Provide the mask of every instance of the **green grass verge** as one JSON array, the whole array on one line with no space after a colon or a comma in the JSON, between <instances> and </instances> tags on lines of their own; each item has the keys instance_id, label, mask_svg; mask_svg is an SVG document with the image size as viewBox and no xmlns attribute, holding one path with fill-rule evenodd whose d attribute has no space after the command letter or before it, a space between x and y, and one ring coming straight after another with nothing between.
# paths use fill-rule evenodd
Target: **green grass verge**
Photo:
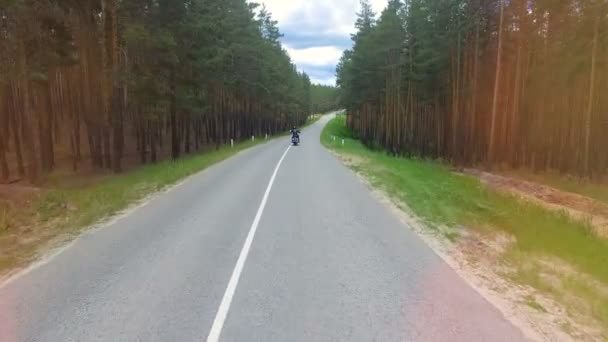
<instances>
[{"instance_id":1,"label":"green grass verge","mask_svg":"<svg viewBox=\"0 0 608 342\"><path fill-rule=\"evenodd\" d=\"M175 161L168 160L155 164L146 165L127 173L110 177L88 187L73 189L56 189L49 191L39 203L35 209L42 220L50 219L68 214L68 210L72 208L73 213L68 215L68 227L83 227L94 223L105 216L112 215L150 194L158 191L235 154L243 150L258 144L264 140L253 142L249 141L235 144L234 148L224 147L208 152L182 158Z\"/></svg>"},{"instance_id":2,"label":"green grass verge","mask_svg":"<svg viewBox=\"0 0 608 342\"><path fill-rule=\"evenodd\" d=\"M29 206L18 208L0 208L0 275L8 270L21 266L36 257L38 250L53 238L72 235L108 216L114 215L130 205L187 177L252 146L263 143L265 139L259 139L254 142L250 141L235 144L234 148L226 146L219 149L184 157L176 161L167 160L154 164L145 165L119 175L110 175L102 177L88 185L80 186L64 186L58 185L46 191Z\"/></svg>"},{"instance_id":3,"label":"green grass verge","mask_svg":"<svg viewBox=\"0 0 608 342\"><path fill-rule=\"evenodd\" d=\"M323 131L321 138L323 144L338 153L356 161L349 165L368 179L372 185L382 190L399 203L403 202L430 228L442 226L465 227L483 232L502 231L506 232L517 238L514 254L528 258L547 256L554 256L608 286L608 241L597 238L587 224L571 219L565 214L555 213L537 205L520 200L512 196L496 192L488 188L475 178L453 173L446 165L433 161L410 159L390 156L383 152L368 149L358 140L346 126L344 116L339 116L329 122ZM595 316L608 326L608 310L598 310ZM596 300L608 308L608 297L597 294ZM536 285L523 276L520 281ZM581 290L576 293L590 300Z\"/></svg>"}]
</instances>

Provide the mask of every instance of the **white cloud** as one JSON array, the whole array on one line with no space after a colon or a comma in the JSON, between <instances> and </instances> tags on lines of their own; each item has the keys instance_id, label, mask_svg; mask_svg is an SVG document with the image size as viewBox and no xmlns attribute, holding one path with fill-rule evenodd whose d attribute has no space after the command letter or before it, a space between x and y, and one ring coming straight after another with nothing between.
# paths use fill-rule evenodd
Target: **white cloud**
<instances>
[{"instance_id":1,"label":"white cloud","mask_svg":"<svg viewBox=\"0 0 608 342\"><path fill-rule=\"evenodd\" d=\"M279 25L280 30L285 34L283 42L292 59L300 69L310 74L314 82L325 84L335 84L335 79L333 71L341 56L343 48L348 48L350 34L355 33L354 25L356 18L356 14L359 10L359 0L256 0L265 5ZM380 14L389 0L370 0L375 11ZM319 67L324 67L324 74L319 74Z\"/></svg>"},{"instance_id":2,"label":"white cloud","mask_svg":"<svg viewBox=\"0 0 608 342\"><path fill-rule=\"evenodd\" d=\"M381 15L380 14L385 7L387 6L388 2L388 0L371 0L370 3L371 3L373 8L377 15Z\"/></svg>"},{"instance_id":3,"label":"white cloud","mask_svg":"<svg viewBox=\"0 0 608 342\"><path fill-rule=\"evenodd\" d=\"M354 31L354 23L356 19L356 12L359 11L359 0L261 0L260 3L264 4L281 27L289 25L291 21L307 24L303 29L315 27L323 27L327 29L327 32L350 34ZM374 9L378 14L384 9L389 0L370 0Z\"/></svg>"},{"instance_id":4,"label":"white cloud","mask_svg":"<svg viewBox=\"0 0 608 342\"><path fill-rule=\"evenodd\" d=\"M285 46L290 56L295 63L299 65L321 66L332 65L337 65L342 54L342 50L334 46L329 46L315 47L300 49L293 49L288 46Z\"/></svg>"},{"instance_id":5,"label":"white cloud","mask_svg":"<svg viewBox=\"0 0 608 342\"><path fill-rule=\"evenodd\" d=\"M336 82L336 78L335 77L332 77L324 79L315 78L311 78L311 82L314 84L329 85L330 85L334 86Z\"/></svg>"}]
</instances>

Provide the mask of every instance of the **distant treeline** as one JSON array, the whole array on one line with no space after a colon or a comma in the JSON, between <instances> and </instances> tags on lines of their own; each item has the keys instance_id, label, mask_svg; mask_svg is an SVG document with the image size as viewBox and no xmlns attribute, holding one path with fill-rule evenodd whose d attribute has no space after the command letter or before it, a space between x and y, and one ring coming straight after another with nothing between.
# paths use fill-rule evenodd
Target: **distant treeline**
<instances>
[{"instance_id":1,"label":"distant treeline","mask_svg":"<svg viewBox=\"0 0 608 342\"><path fill-rule=\"evenodd\" d=\"M602 0L411 0L407 1L391 0L377 20L368 1L364 1L356 26L353 49L345 52L337 71L342 105L348 109L350 125L366 144L383 146L394 154L444 158L458 164L471 165L481 164L531 168L535 170L555 169L565 173L596 177L605 176L608 163L608 3Z\"/></svg>"},{"instance_id":2,"label":"distant treeline","mask_svg":"<svg viewBox=\"0 0 608 342\"><path fill-rule=\"evenodd\" d=\"M313 112L316 113L326 113L335 110L339 109L339 102L337 88L333 86L320 85L314 84L311 89L312 104Z\"/></svg>"},{"instance_id":3,"label":"distant treeline","mask_svg":"<svg viewBox=\"0 0 608 342\"><path fill-rule=\"evenodd\" d=\"M120 172L127 157L146 163L165 157L176 158L207 146L218 146L230 140L286 130L291 125L304 123L311 111L311 86L309 76L298 72L279 42L281 35L275 22L265 9L244 0L73 0L0 0L0 181L23 176L35 181L62 163L75 170L83 165Z\"/></svg>"}]
</instances>

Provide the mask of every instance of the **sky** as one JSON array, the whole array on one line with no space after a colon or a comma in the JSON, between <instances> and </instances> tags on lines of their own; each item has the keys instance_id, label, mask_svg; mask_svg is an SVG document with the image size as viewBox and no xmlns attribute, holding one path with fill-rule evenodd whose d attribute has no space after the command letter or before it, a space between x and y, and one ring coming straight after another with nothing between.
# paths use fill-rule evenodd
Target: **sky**
<instances>
[{"instance_id":1,"label":"sky","mask_svg":"<svg viewBox=\"0 0 608 342\"><path fill-rule=\"evenodd\" d=\"M359 7L359 0L258 0L258 2L264 4L271 13L273 18L278 21L279 28L284 35L282 39L283 45L300 71L305 71L310 77L313 83L335 85L335 68L344 50L351 47L350 33L354 33L354 25ZM389 0L370 0L376 13L380 13Z\"/></svg>"}]
</instances>

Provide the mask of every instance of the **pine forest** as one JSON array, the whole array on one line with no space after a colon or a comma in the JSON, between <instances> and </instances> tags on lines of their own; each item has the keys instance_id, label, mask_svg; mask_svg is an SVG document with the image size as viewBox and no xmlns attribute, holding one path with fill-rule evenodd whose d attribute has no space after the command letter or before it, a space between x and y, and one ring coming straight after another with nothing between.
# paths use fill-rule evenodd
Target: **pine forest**
<instances>
[{"instance_id":1,"label":"pine forest","mask_svg":"<svg viewBox=\"0 0 608 342\"><path fill-rule=\"evenodd\" d=\"M578 176L598 178L605 176L608 165L608 44L608 3L603 0L392 0L377 17L368 1L363 1L356 25L357 32L352 37L354 47L344 52L337 71L342 106L348 109L350 126L368 146L380 147L396 155L438 158L460 165L518 168L523 167L536 171L552 170Z\"/></svg>"},{"instance_id":2,"label":"pine forest","mask_svg":"<svg viewBox=\"0 0 608 342\"><path fill-rule=\"evenodd\" d=\"M135 164L152 162L226 144L231 138L236 141L286 131L290 126L303 124L311 112L311 81L305 73L299 73L279 41L282 35L266 8L241 0L0 0L0 180L25 179L35 182L58 167L74 170L84 169L122 171L126 163Z\"/></svg>"}]
</instances>

